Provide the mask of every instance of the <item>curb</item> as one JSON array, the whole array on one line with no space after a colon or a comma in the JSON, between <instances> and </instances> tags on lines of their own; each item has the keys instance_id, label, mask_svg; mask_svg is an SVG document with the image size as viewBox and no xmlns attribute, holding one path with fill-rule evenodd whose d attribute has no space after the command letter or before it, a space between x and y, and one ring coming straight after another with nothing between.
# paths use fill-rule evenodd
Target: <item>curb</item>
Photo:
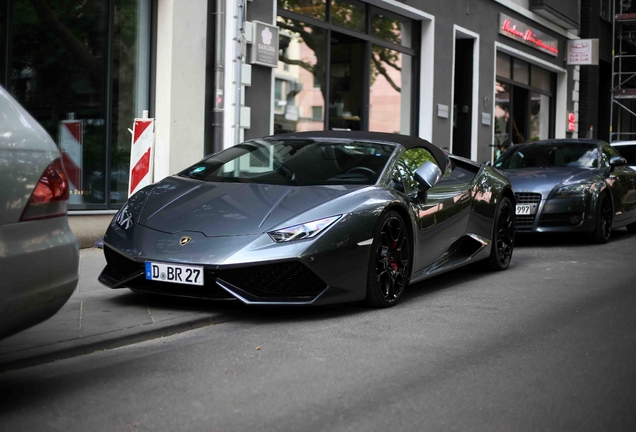
<instances>
[{"instance_id":1,"label":"curb","mask_svg":"<svg viewBox=\"0 0 636 432\"><path fill-rule=\"evenodd\" d=\"M151 323L112 332L100 334L86 338L86 343L80 338L36 348L33 350L45 352L34 353L29 349L4 356L9 357L8 361L0 360L0 374L52 362L93 353L98 351L117 348L181 333L191 330L208 326L232 321L230 317L220 316L207 316L191 320L181 318L180 322L143 331L145 327L157 325ZM113 333L118 333L114 338Z\"/></svg>"}]
</instances>

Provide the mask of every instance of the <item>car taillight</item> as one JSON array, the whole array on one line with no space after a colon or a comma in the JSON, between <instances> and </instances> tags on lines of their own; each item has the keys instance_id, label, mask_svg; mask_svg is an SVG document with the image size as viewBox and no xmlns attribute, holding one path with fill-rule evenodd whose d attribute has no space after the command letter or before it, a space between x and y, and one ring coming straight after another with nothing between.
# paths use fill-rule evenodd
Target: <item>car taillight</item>
<instances>
[{"instance_id":1,"label":"car taillight","mask_svg":"<svg viewBox=\"0 0 636 432\"><path fill-rule=\"evenodd\" d=\"M69 197L69 189L68 178L62 164L62 160L58 158L48 165L38 181L22 214L20 221L25 221L63 216L67 214L67 204Z\"/></svg>"}]
</instances>

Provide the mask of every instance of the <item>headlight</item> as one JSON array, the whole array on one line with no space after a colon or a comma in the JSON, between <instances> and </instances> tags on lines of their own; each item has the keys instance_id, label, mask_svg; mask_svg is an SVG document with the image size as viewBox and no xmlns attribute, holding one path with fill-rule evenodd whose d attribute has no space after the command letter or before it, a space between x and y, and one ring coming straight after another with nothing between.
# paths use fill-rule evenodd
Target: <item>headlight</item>
<instances>
[{"instance_id":1,"label":"headlight","mask_svg":"<svg viewBox=\"0 0 636 432\"><path fill-rule=\"evenodd\" d=\"M341 217L341 215L337 215L319 220L306 223L289 227L274 231L268 233L274 242L286 242L288 241L305 239L314 237Z\"/></svg>"},{"instance_id":2,"label":"headlight","mask_svg":"<svg viewBox=\"0 0 636 432\"><path fill-rule=\"evenodd\" d=\"M582 183L584 184L579 184L564 186L562 186L554 190L552 194L552 198L561 198L582 197L586 195L590 190L593 184L589 183Z\"/></svg>"}]
</instances>

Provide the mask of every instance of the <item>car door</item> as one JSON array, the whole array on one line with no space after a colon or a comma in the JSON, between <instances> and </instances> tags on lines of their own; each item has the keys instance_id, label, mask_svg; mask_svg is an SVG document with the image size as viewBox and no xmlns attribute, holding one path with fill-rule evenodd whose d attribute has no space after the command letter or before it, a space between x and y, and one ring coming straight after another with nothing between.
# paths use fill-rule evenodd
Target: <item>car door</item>
<instances>
[{"instance_id":1,"label":"car door","mask_svg":"<svg viewBox=\"0 0 636 432\"><path fill-rule=\"evenodd\" d=\"M459 180L453 174L454 165L450 162L444 171L444 175L436 185L425 193L417 193L418 184L413 175L416 169L426 161L435 162L434 158L427 150L420 148L406 150L396 165L396 171L394 175L394 185L408 196L408 201L415 215L416 226L414 259L413 268L415 273L431 265L446 253L454 242L458 241L464 234L469 220L470 210L470 193L468 183Z\"/></svg>"},{"instance_id":2,"label":"car door","mask_svg":"<svg viewBox=\"0 0 636 432\"><path fill-rule=\"evenodd\" d=\"M610 167L609 162L612 157L621 155L616 150L606 143L602 143L602 162L606 168L607 175L606 182L608 184L614 203L614 223L622 225L628 221L633 220L636 215L636 171L632 170L629 166L624 166Z\"/></svg>"}]
</instances>

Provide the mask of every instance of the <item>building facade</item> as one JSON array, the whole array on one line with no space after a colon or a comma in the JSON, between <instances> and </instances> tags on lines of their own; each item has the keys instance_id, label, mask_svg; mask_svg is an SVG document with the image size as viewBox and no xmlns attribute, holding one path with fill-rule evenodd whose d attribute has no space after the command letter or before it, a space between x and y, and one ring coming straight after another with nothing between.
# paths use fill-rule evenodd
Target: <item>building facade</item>
<instances>
[{"instance_id":1,"label":"building facade","mask_svg":"<svg viewBox=\"0 0 636 432\"><path fill-rule=\"evenodd\" d=\"M566 41L578 38L579 1L529 0L266 0L89 0L80 3L69 0L8 0L0 11L0 81L63 145L74 192L70 205L71 224L94 238L127 197L132 120L147 110L156 121L154 175L155 181L181 170L207 154L251 138L283 132L331 129L366 130L417 135L453 153L480 161L492 160L505 146L538 138L578 136L580 126L567 123L579 115L579 68L565 65Z\"/></svg>"}]
</instances>

